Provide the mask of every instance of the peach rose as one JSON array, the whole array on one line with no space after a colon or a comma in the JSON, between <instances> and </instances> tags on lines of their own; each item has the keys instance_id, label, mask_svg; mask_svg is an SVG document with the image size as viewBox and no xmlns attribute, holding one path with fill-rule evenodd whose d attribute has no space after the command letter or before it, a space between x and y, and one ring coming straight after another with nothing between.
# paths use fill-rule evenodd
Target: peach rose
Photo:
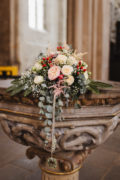
<instances>
[{"instance_id":1,"label":"peach rose","mask_svg":"<svg viewBox=\"0 0 120 180\"><path fill-rule=\"evenodd\" d=\"M48 71L48 78L51 80L55 80L60 74L60 67L58 66L55 66L51 67Z\"/></svg>"}]
</instances>

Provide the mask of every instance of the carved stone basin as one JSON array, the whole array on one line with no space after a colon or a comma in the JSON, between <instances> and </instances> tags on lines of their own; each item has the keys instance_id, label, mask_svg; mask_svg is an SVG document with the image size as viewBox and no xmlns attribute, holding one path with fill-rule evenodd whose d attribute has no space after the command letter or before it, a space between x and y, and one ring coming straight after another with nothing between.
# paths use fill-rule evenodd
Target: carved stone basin
<instances>
[{"instance_id":1,"label":"carved stone basin","mask_svg":"<svg viewBox=\"0 0 120 180\"><path fill-rule=\"evenodd\" d=\"M1 125L5 133L13 140L29 147L26 153L28 158L32 159L36 154L40 159L40 167L42 170L42 179L47 179L49 177L50 180L54 178L59 180L64 179L72 180L74 178L75 180L78 179L78 171L80 168L82 163L89 153L95 148L106 141L109 137L114 131L120 121L120 83L113 83L115 88L101 90L101 94L98 95L94 94L88 94L79 98L79 102L81 105L81 109L74 109L72 101L69 108L64 108L63 113L64 121L55 123L55 134L57 141L57 147L54 156L57 160L56 168L49 167L47 161L50 156L51 141L46 147L44 144L45 137L44 130L45 126L44 124L44 120L39 120L39 109L37 105L38 100L32 97L24 98L21 93L19 96L10 97L10 95L5 92L5 88L0 88L0 119Z\"/></svg>"}]
</instances>

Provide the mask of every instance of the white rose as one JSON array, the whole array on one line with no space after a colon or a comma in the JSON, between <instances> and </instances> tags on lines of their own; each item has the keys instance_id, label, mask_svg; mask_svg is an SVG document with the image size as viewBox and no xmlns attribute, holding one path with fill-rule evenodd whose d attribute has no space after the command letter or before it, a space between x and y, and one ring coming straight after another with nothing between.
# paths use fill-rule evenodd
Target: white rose
<instances>
[{"instance_id":1,"label":"white rose","mask_svg":"<svg viewBox=\"0 0 120 180\"><path fill-rule=\"evenodd\" d=\"M87 70L84 74L86 81L88 78L88 73Z\"/></svg>"},{"instance_id":2,"label":"white rose","mask_svg":"<svg viewBox=\"0 0 120 180\"><path fill-rule=\"evenodd\" d=\"M75 65L73 64L77 65L78 63L78 61L72 56L70 56L67 60L67 64L71 65Z\"/></svg>"},{"instance_id":3,"label":"white rose","mask_svg":"<svg viewBox=\"0 0 120 180\"><path fill-rule=\"evenodd\" d=\"M39 63L37 61L33 67L35 70L41 70L42 69L42 65Z\"/></svg>"},{"instance_id":4,"label":"white rose","mask_svg":"<svg viewBox=\"0 0 120 180\"><path fill-rule=\"evenodd\" d=\"M54 63L65 64L66 64L67 58L65 55L58 55L54 61L56 62Z\"/></svg>"},{"instance_id":5,"label":"white rose","mask_svg":"<svg viewBox=\"0 0 120 180\"><path fill-rule=\"evenodd\" d=\"M69 75L67 79L64 81L67 82L68 85L72 85L74 82L74 77L70 75Z\"/></svg>"},{"instance_id":6,"label":"white rose","mask_svg":"<svg viewBox=\"0 0 120 180\"><path fill-rule=\"evenodd\" d=\"M35 76L34 81L35 84L41 84L44 80L43 76Z\"/></svg>"},{"instance_id":7,"label":"white rose","mask_svg":"<svg viewBox=\"0 0 120 180\"><path fill-rule=\"evenodd\" d=\"M63 74L68 76L69 74L70 76L73 71L73 67L69 65L65 65L61 68L63 69L61 70Z\"/></svg>"}]
</instances>

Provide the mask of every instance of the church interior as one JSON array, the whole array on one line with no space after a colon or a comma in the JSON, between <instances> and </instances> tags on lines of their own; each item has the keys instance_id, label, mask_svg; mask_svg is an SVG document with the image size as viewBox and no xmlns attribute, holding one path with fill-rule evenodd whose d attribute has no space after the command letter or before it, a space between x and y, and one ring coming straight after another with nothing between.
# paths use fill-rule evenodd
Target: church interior
<instances>
[{"instance_id":1,"label":"church interior","mask_svg":"<svg viewBox=\"0 0 120 180\"><path fill-rule=\"evenodd\" d=\"M46 52L47 48L51 48L54 50L57 46L61 46L66 43L70 45L78 51L83 53L86 52L85 61L88 65L89 71L92 72L92 78L96 80L101 80L105 82L113 81L120 82L120 0L3 0L0 4L0 87L7 87L9 83L9 80L19 76L32 65L34 64L35 60L41 52ZM80 180L120 180L120 127L118 127L114 134L110 137L108 141L95 150L93 154L88 157L80 171ZM37 157L33 160L28 160L25 156L25 151L26 147L15 143L8 139L0 126L0 180L36 180L41 179L41 172L37 164Z\"/></svg>"}]
</instances>

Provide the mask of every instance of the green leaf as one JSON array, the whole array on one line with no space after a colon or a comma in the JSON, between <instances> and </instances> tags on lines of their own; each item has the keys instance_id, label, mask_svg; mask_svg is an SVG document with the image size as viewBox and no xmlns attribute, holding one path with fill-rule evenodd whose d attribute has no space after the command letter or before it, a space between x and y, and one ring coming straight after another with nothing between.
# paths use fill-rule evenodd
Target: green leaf
<instances>
[{"instance_id":1,"label":"green leaf","mask_svg":"<svg viewBox=\"0 0 120 180\"><path fill-rule=\"evenodd\" d=\"M81 108L80 104L76 103L74 105L75 110L76 109L80 109Z\"/></svg>"},{"instance_id":2,"label":"green leaf","mask_svg":"<svg viewBox=\"0 0 120 180\"><path fill-rule=\"evenodd\" d=\"M7 88L6 92L9 92L15 89L17 89L15 88L19 86L13 85L11 86L8 88Z\"/></svg>"},{"instance_id":3,"label":"green leaf","mask_svg":"<svg viewBox=\"0 0 120 180\"><path fill-rule=\"evenodd\" d=\"M12 91L11 96L15 96L14 95L19 93L24 90L24 85L19 87L18 87Z\"/></svg>"},{"instance_id":4,"label":"green leaf","mask_svg":"<svg viewBox=\"0 0 120 180\"><path fill-rule=\"evenodd\" d=\"M25 97L29 95L32 91L31 89L27 89L24 93L24 95Z\"/></svg>"},{"instance_id":5,"label":"green leaf","mask_svg":"<svg viewBox=\"0 0 120 180\"><path fill-rule=\"evenodd\" d=\"M16 79L12 81L11 84L19 84L20 80L21 79Z\"/></svg>"},{"instance_id":6,"label":"green leaf","mask_svg":"<svg viewBox=\"0 0 120 180\"><path fill-rule=\"evenodd\" d=\"M110 84L109 84L102 82L96 81L92 81L89 83L98 87L105 88L111 88L114 87Z\"/></svg>"},{"instance_id":7,"label":"green leaf","mask_svg":"<svg viewBox=\"0 0 120 180\"><path fill-rule=\"evenodd\" d=\"M98 88L95 86L91 84L88 84L90 85L86 88L89 90L93 92L94 93L99 94L100 93Z\"/></svg>"}]
</instances>

